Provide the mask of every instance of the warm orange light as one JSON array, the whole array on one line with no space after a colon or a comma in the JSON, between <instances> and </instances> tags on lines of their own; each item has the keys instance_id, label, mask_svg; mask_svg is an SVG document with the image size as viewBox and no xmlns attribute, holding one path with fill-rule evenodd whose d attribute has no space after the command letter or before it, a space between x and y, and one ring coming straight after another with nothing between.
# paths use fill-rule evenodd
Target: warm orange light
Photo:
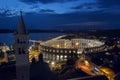
<instances>
[{"instance_id":1,"label":"warm orange light","mask_svg":"<svg viewBox=\"0 0 120 80\"><path fill-rule=\"evenodd\" d=\"M75 45L78 46L79 44L77 41Z\"/></svg>"},{"instance_id":2,"label":"warm orange light","mask_svg":"<svg viewBox=\"0 0 120 80\"><path fill-rule=\"evenodd\" d=\"M86 66L89 66L90 65L88 61L86 59L84 62Z\"/></svg>"},{"instance_id":3,"label":"warm orange light","mask_svg":"<svg viewBox=\"0 0 120 80\"><path fill-rule=\"evenodd\" d=\"M108 77L109 79L109 77L114 78L115 74L110 68L102 67L100 69L109 76ZM111 80L112 79L110 79L110 80Z\"/></svg>"},{"instance_id":4,"label":"warm orange light","mask_svg":"<svg viewBox=\"0 0 120 80\"><path fill-rule=\"evenodd\" d=\"M61 45L57 44L57 48L61 47L59 46Z\"/></svg>"}]
</instances>

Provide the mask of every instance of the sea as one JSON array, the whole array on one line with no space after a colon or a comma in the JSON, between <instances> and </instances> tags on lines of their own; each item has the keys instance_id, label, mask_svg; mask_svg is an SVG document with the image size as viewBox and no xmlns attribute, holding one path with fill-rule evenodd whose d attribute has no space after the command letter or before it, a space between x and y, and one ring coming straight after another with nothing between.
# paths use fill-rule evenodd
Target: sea
<instances>
[{"instance_id":1,"label":"sea","mask_svg":"<svg viewBox=\"0 0 120 80\"><path fill-rule=\"evenodd\" d=\"M29 36L29 40L40 40L45 41L56 37L59 36L63 35L63 33L30 33ZM0 42L7 44L5 45L10 45L14 44L14 34L12 33L0 33Z\"/></svg>"}]
</instances>

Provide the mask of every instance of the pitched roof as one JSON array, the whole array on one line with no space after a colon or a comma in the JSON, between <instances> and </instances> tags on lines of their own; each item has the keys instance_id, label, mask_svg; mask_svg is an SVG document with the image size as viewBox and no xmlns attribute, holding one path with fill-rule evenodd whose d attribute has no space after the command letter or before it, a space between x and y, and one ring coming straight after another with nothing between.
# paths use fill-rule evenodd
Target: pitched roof
<instances>
[{"instance_id":1,"label":"pitched roof","mask_svg":"<svg viewBox=\"0 0 120 80\"><path fill-rule=\"evenodd\" d=\"M22 11L20 11L20 18L17 30L17 34L26 34L27 33L26 29L23 18L22 13Z\"/></svg>"}]
</instances>

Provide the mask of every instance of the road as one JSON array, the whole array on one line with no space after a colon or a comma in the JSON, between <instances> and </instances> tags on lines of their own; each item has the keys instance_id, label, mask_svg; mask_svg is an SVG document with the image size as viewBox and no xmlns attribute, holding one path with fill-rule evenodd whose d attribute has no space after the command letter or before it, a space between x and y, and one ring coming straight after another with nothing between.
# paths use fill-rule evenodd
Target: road
<instances>
[{"instance_id":1,"label":"road","mask_svg":"<svg viewBox=\"0 0 120 80\"><path fill-rule=\"evenodd\" d=\"M86 57L85 59L80 59L77 61L76 62L76 68L80 69L86 73L92 76L104 75L108 77L109 80L113 80L114 76L115 75L111 72L114 72L109 69L110 70L106 70L109 68L101 68L95 64L93 63Z\"/></svg>"}]
</instances>

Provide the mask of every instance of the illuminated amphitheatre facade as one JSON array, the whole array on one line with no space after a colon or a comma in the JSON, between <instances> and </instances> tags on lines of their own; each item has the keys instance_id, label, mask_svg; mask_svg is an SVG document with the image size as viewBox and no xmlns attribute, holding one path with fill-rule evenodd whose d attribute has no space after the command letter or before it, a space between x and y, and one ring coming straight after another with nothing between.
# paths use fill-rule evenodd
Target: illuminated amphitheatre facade
<instances>
[{"instance_id":1,"label":"illuminated amphitheatre facade","mask_svg":"<svg viewBox=\"0 0 120 80\"><path fill-rule=\"evenodd\" d=\"M77 55L79 58L80 56L83 52L84 50L84 54L87 54L95 52L99 52L103 50L105 48L104 43L96 39L80 38L82 37L73 38L73 36L69 36L69 37L68 39L68 35L64 35L62 36L61 36L54 38L50 40L48 40L44 42L41 43L42 50L43 56L44 54L44 59L49 62L53 62L51 61L57 62L66 61L69 56L71 56L71 53L73 53Z\"/></svg>"}]
</instances>

